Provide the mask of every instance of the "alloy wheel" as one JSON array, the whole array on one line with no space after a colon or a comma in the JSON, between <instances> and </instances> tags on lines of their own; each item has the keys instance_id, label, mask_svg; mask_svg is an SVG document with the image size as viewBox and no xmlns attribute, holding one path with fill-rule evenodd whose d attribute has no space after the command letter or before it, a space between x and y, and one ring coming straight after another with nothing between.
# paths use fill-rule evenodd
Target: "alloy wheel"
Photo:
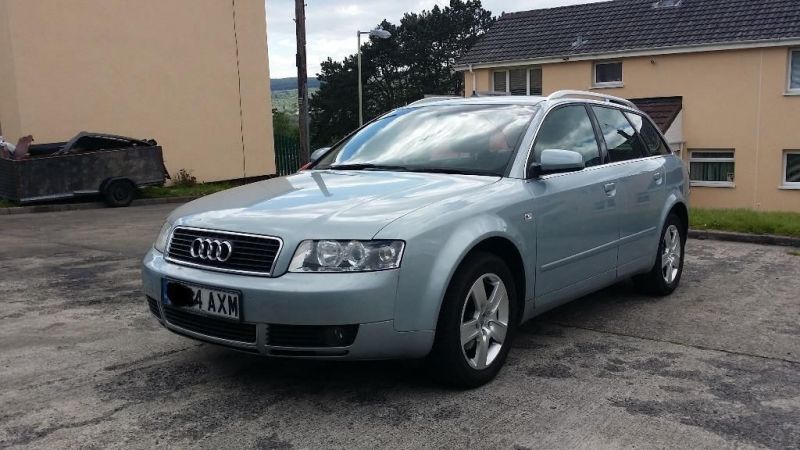
<instances>
[{"instance_id":1,"label":"alloy wheel","mask_svg":"<svg viewBox=\"0 0 800 450\"><path fill-rule=\"evenodd\" d=\"M666 284L671 284L676 278L679 271L682 254L681 240L678 228L672 223L666 230L663 237L663 251L661 260L662 268L662 275Z\"/></svg>"},{"instance_id":2,"label":"alloy wheel","mask_svg":"<svg viewBox=\"0 0 800 450\"><path fill-rule=\"evenodd\" d=\"M507 289L501 278L497 274L489 273L481 276L473 283L465 299L461 314L460 341L463 355L471 367L480 370L490 366L500 353L508 331L509 311L509 299Z\"/></svg>"}]
</instances>

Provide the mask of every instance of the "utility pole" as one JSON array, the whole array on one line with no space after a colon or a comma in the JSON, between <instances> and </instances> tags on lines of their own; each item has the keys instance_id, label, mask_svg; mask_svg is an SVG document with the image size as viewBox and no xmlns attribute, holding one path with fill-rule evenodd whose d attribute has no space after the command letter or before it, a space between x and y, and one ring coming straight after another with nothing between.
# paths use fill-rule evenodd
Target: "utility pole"
<instances>
[{"instance_id":1,"label":"utility pole","mask_svg":"<svg viewBox=\"0 0 800 450\"><path fill-rule=\"evenodd\" d=\"M307 79L306 56L305 9L304 0L295 0L295 13L296 31L297 49L296 58L298 90L299 122L299 156L301 166L308 162L310 153L308 114L308 100Z\"/></svg>"}]
</instances>

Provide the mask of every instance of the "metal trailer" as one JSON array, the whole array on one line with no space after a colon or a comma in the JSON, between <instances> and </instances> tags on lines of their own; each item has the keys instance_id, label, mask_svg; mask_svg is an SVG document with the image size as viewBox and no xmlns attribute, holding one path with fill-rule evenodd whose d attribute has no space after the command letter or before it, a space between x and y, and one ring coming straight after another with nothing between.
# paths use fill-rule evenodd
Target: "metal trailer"
<instances>
[{"instance_id":1,"label":"metal trailer","mask_svg":"<svg viewBox=\"0 0 800 450\"><path fill-rule=\"evenodd\" d=\"M161 147L153 140L141 140L112 135L82 132L68 142L33 145L28 149L28 158L16 160L0 158L0 197L22 203L39 202L101 194L110 206L128 206L135 197L137 188L152 185L162 185L169 176L165 168Z\"/></svg>"}]
</instances>

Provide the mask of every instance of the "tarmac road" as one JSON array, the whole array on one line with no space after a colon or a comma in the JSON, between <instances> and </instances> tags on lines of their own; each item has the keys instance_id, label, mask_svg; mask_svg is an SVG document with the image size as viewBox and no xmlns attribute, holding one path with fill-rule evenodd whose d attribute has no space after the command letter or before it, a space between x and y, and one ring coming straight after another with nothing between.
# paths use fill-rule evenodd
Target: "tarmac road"
<instances>
[{"instance_id":1,"label":"tarmac road","mask_svg":"<svg viewBox=\"0 0 800 450\"><path fill-rule=\"evenodd\" d=\"M452 391L431 383L418 362L326 363L270 360L192 341L165 331L149 313L140 289L139 263L173 204L127 208L0 216L0 447L65 448L150 447L325 448L750 448L800 448L800 258L786 248L714 241L689 241L683 284L670 298L654 299L637 295L629 284L621 284L566 305L522 327L505 368L492 384L472 391Z\"/></svg>"}]
</instances>

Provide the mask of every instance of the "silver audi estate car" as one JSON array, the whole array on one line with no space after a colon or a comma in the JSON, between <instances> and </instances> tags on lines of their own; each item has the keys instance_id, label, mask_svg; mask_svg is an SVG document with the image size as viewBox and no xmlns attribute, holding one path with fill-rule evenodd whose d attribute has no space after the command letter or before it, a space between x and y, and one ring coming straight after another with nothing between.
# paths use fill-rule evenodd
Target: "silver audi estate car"
<instances>
[{"instance_id":1,"label":"silver audi estate car","mask_svg":"<svg viewBox=\"0 0 800 450\"><path fill-rule=\"evenodd\" d=\"M496 97L440 100L408 105L380 116L326 150L310 166L293 175L250 184L195 200L173 211L143 262L143 284L150 310L167 329L187 337L265 356L328 359L426 358L435 375L456 386L473 387L490 381L503 366L518 325L550 309L632 276L641 290L658 296L670 294L680 283L688 221L688 178L681 160L673 154L653 122L627 100L587 92L561 91L547 97Z\"/></svg>"}]
</instances>

